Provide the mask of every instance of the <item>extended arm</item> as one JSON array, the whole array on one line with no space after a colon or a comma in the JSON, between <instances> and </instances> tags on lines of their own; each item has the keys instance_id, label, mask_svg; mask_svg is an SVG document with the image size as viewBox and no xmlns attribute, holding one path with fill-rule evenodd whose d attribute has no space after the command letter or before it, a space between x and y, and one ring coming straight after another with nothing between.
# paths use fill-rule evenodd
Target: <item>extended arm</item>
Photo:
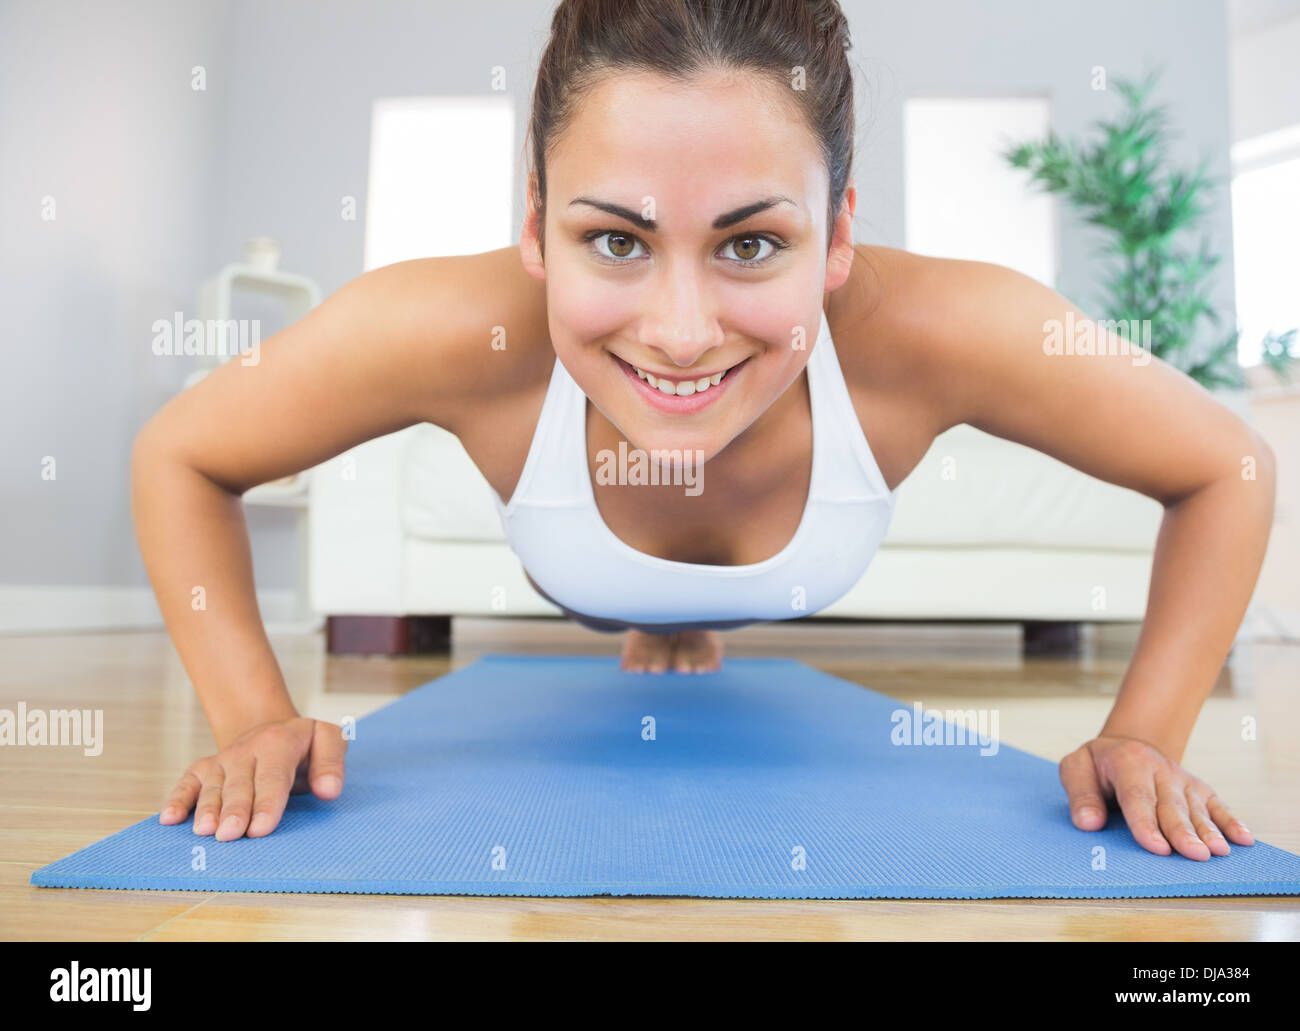
<instances>
[{"instance_id":1,"label":"extended arm","mask_svg":"<svg viewBox=\"0 0 1300 1031\"><path fill-rule=\"evenodd\" d=\"M193 807L196 834L218 834L219 840L271 833L279 819L292 786L304 779L321 798L335 798L342 787L345 744L338 727L298 716L260 620L241 495L251 487L314 466L367 440L425 420L459 433L464 413L509 391L506 380L518 364L485 363L494 324L524 330L514 297L498 270L512 255L502 251L461 258L422 259L373 270L348 284L295 324L265 341L252 365L233 359L170 401L140 430L132 454L132 507L139 546L168 631L205 711L217 744L218 754L196 761L182 776L162 813L162 823L176 823Z\"/></svg>"},{"instance_id":2,"label":"extended arm","mask_svg":"<svg viewBox=\"0 0 1300 1031\"><path fill-rule=\"evenodd\" d=\"M1160 500L1165 512L1156 543L1145 620L1114 706L1097 739L1064 760L1061 771L1077 826L1093 830L1105 824L1104 795L1116 797L1137 840L1152 852L1168 853L1170 843L1194 859L1228 851L1218 829L1243 845L1252 837L1204 784L1178 767L1198 714L1215 681L1246 610L1264 558L1273 516L1275 477L1273 453L1257 432L1190 378L1089 318L1058 294L1026 276L983 262L948 263L947 275L963 281L944 317L965 329L943 346L945 410L951 424L964 423L1037 449L1096 477ZM1076 344L1090 331L1096 354L1059 353L1071 330Z\"/></svg>"}]
</instances>

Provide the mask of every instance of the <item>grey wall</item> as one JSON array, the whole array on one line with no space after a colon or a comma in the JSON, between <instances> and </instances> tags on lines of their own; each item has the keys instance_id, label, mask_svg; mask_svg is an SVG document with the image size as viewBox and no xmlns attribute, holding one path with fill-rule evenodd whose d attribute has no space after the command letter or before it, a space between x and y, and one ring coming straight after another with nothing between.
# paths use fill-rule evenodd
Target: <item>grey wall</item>
<instances>
[{"instance_id":1,"label":"grey wall","mask_svg":"<svg viewBox=\"0 0 1300 1031\"><path fill-rule=\"evenodd\" d=\"M6 343L16 398L4 408L3 501L8 533L0 537L0 583L126 585L146 583L129 522L127 467L131 438L185 377L185 359L158 359L149 352L150 323L177 310L190 311L198 281L238 254L246 237L267 233L281 241L284 267L314 277L327 295L362 272L363 222L342 220L339 200L352 195L364 214L371 100L381 96L487 92L493 66L503 66L519 115L516 149L521 152L535 65L549 27L552 0L487 0L475 5L418 0L284 0L228 3L179 0L53 4L8 0L0 6L0 280L12 335ZM859 239L903 246L901 109L907 95L1049 95L1057 131L1073 136L1118 108L1118 97L1089 88L1094 64L1123 76L1160 61L1165 67L1160 93L1184 137L1174 153L1189 164L1205 152L1226 175L1229 135L1224 0L1097 0L1043 3L1032 0L841 0L852 24L859 78ZM291 524L263 511L251 517L259 585L278 588L292 583ZM1094 280L1088 230L1064 218L1060 289L1083 304ZM1231 231L1225 190L1213 218L1214 244L1230 255ZM1225 260L1217 300L1231 318L1231 265ZM58 481L41 482L38 463L46 453L58 458ZM207 67L208 91L190 90L190 67ZM40 198L56 196L58 220L41 222ZM520 191L516 191L514 229L523 221Z\"/></svg>"},{"instance_id":2,"label":"grey wall","mask_svg":"<svg viewBox=\"0 0 1300 1031\"><path fill-rule=\"evenodd\" d=\"M0 408L4 443L0 465L5 531L0 537L0 584L123 585L146 583L130 524L128 468L130 443L138 427L180 384L189 368L185 359L159 359L150 350L151 322L176 310L191 310L195 286L213 259L214 157L220 145L223 101L219 87L200 94L190 89L190 67L217 64L229 53L229 12L223 5L169 0L125 3L43 2L0 3L0 293L5 319L5 402ZM41 460L55 458L56 480L41 480ZM56 219L42 220L42 198L54 198Z\"/></svg>"},{"instance_id":3,"label":"grey wall","mask_svg":"<svg viewBox=\"0 0 1300 1031\"><path fill-rule=\"evenodd\" d=\"M1296 74L1296 56L1300 51L1300 0L1276 0L1260 9L1258 18L1240 25L1234 34L1230 51L1233 142L1292 128L1300 121L1300 75Z\"/></svg>"},{"instance_id":4,"label":"grey wall","mask_svg":"<svg viewBox=\"0 0 1300 1031\"><path fill-rule=\"evenodd\" d=\"M491 91L493 68L501 65L519 117L516 151L521 152L536 63L547 35L552 4L535 0L487 0L472 4L431 3L426 0L385 0L369 4L346 0L277 0L275 3L239 2L230 57L230 118L221 149L225 164L216 201L219 214L216 241L222 253L237 253L244 239L259 232L275 236L284 247L283 266L314 276L328 295L362 272L364 211L369 153L371 107L375 98L427 94L483 94ZM356 197L359 214L357 221L342 220L341 197ZM522 210L516 198L514 226L522 225ZM522 184L524 166L517 162L518 179Z\"/></svg>"},{"instance_id":5,"label":"grey wall","mask_svg":"<svg viewBox=\"0 0 1300 1031\"><path fill-rule=\"evenodd\" d=\"M1092 67L1102 65L1110 76L1138 77L1151 66L1164 67L1154 99L1168 103L1174 128L1181 136L1170 150L1172 159L1191 168L1202 155L1212 158L1210 173L1225 179L1207 223L1213 245L1224 255L1214 299L1230 326L1234 311L1231 258L1231 216L1226 182L1230 141L1226 20L1223 0L979 0L910 0L900 3L840 0L850 20L859 75L859 238L895 246L903 245L902 104L910 96L1032 95L1050 98L1053 128L1064 137L1088 136L1092 120L1117 115L1124 107L1117 92L1091 89ZM1074 219L1063 205L1061 216L1060 282L1053 285L1086 310L1097 295L1096 231Z\"/></svg>"}]
</instances>

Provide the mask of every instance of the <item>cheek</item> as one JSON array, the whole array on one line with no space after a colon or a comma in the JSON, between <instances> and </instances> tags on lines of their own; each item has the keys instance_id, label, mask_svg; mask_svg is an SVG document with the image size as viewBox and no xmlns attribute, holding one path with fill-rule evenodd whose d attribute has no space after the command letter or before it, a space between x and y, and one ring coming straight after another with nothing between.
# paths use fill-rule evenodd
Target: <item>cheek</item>
<instances>
[{"instance_id":1,"label":"cheek","mask_svg":"<svg viewBox=\"0 0 1300 1031\"><path fill-rule=\"evenodd\" d=\"M588 289L558 291L548 297L547 303L552 323L559 332L571 337L585 340L604 337L619 332L633 317L635 309L630 302L629 291L618 291L596 287Z\"/></svg>"},{"instance_id":2,"label":"cheek","mask_svg":"<svg viewBox=\"0 0 1300 1031\"><path fill-rule=\"evenodd\" d=\"M767 349L789 353L797 342L802 341L805 347L811 347L818 335L822 313L822 290L816 281L805 281L804 277L789 276L767 281L758 286L720 298L724 318L734 331L766 345Z\"/></svg>"},{"instance_id":3,"label":"cheek","mask_svg":"<svg viewBox=\"0 0 1300 1031\"><path fill-rule=\"evenodd\" d=\"M567 367L573 368L573 360L588 363L599 361L604 342L628 335L629 326L635 325L636 311L627 290L620 291L609 288L607 284L594 283L577 288L576 284L566 284L566 289L548 294L548 316L553 344Z\"/></svg>"},{"instance_id":4,"label":"cheek","mask_svg":"<svg viewBox=\"0 0 1300 1031\"><path fill-rule=\"evenodd\" d=\"M735 329L763 347L757 358L754 379L768 386L775 384L779 392L801 369L818 337L821 321L820 306L809 314L806 295L795 303L784 306L770 305L761 310L748 309L731 322Z\"/></svg>"}]
</instances>

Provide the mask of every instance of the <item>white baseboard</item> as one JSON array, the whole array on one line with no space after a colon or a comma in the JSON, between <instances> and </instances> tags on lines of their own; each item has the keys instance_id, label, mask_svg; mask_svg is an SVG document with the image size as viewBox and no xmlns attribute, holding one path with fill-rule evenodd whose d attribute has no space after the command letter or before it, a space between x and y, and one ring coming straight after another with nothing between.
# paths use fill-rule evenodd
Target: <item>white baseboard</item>
<instances>
[{"instance_id":1,"label":"white baseboard","mask_svg":"<svg viewBox=\"0 0 1300 1031\"><path fill-rule=\"evenodd\" d=\"M152 590L147 587L39 586L0 586L0 634L94 631L132 629L164 629L164 624ZM258 590L257 598L267 631L316 629L321 621L298 610L296 592L290 589Z\"/></svg>"}]
</instances>

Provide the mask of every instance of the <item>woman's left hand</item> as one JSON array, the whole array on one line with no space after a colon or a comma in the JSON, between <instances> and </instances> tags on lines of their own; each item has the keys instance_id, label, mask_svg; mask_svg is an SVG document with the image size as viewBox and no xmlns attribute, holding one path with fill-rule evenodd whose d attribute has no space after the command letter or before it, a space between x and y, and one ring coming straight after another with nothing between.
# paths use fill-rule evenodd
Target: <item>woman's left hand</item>
<instances>
[{"instance_id":1,"label":"woman's left hand","mask_svg":"<svg viewBox=\"0 0 1300 1031\"><path fill-rule=\"evenodd\" d=\"M1099 830L1107 823L1107 801L1116 800L1136 841L1146 850L1159 855L1170 855L1173 849L1191 859L1206 861L1213 855L1226 855L1231 850L1226 836L1241 846L1255 843L1250 831L1236 819L1208 784L1184 770L1151 745L1134 738L1098 736L1065 757L1060 764L1060 779L1067 792L1074 825L1083 830Z\"/></svg>"}]
</instances>

